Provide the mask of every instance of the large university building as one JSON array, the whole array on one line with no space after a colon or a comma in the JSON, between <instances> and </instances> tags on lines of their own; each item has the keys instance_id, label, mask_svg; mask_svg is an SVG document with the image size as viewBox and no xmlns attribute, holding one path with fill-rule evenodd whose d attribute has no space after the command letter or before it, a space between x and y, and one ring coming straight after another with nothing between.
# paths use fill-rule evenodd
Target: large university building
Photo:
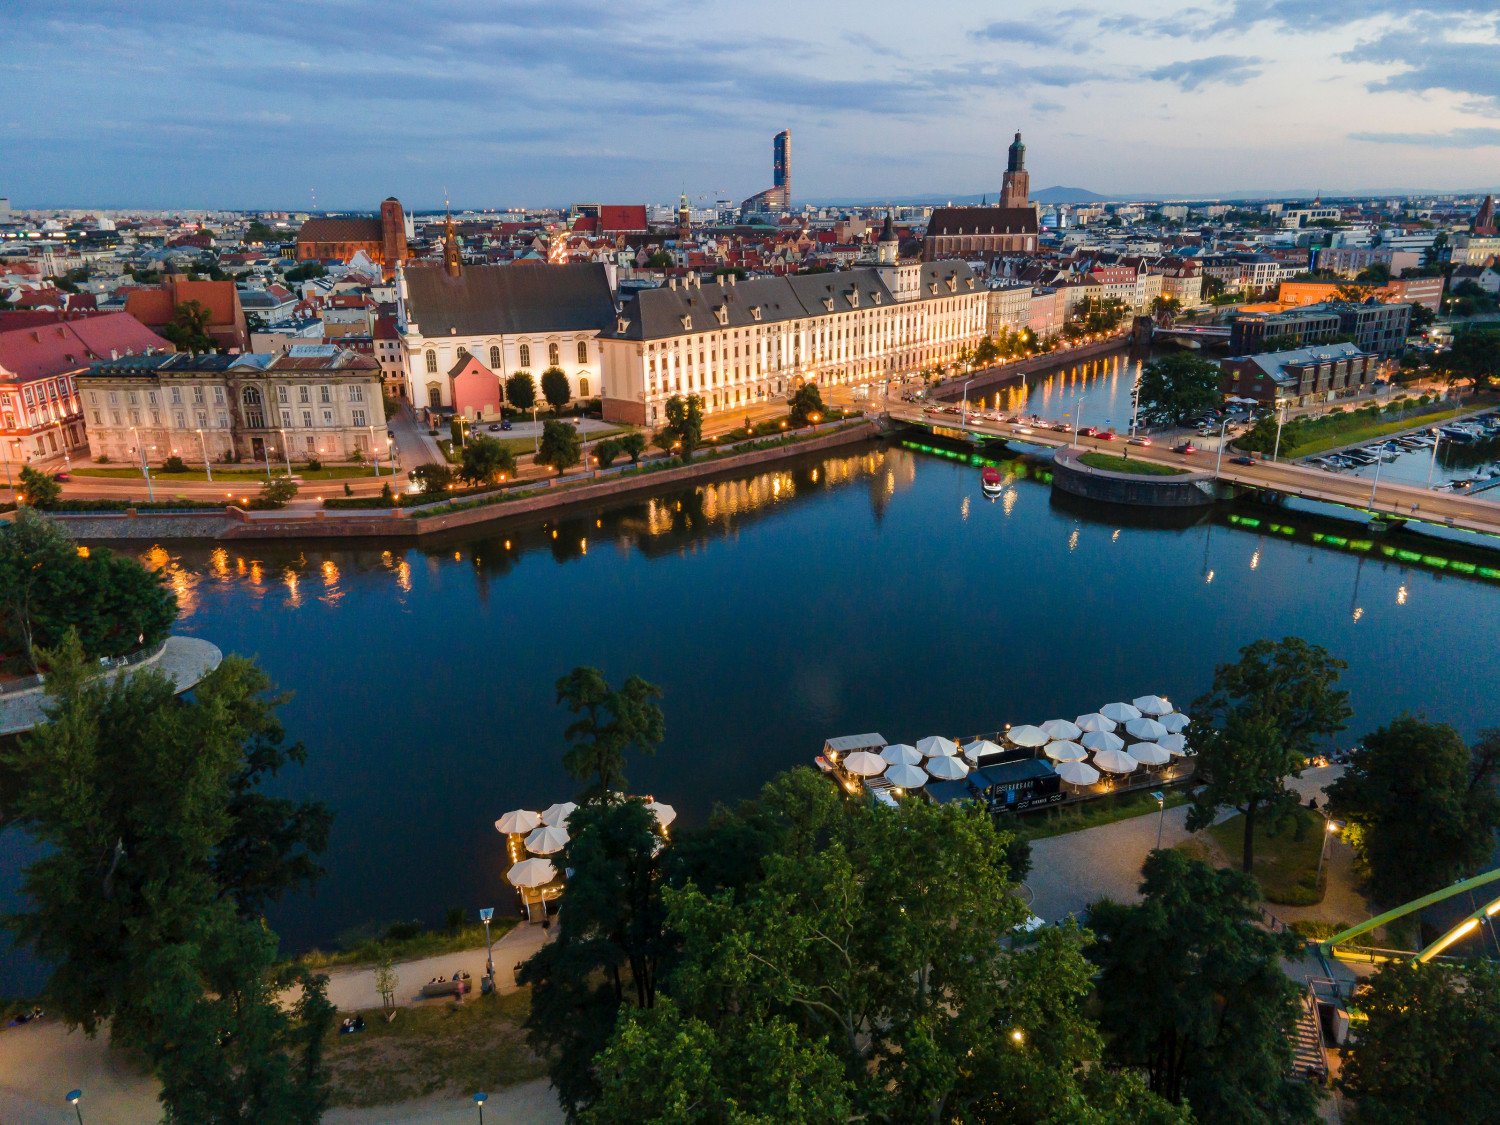
<instances>
[{"instance_id":1,"label":"large university building","mask_svg":"<svg viewBox=\"0 0 1500 1125\"><path fill-rule=\"evenodd\" d=\"M1039 225L1036 207L1029 202L1029 174L1024 168L1025 147L1018 131L1008 151L1007 169L1003 178L1000 205L992 207L940 207L933 210L923 242L923 259L929 261L958 257L987 258L1006 253L1034 253L1038 246Z\"/></svg>"},{"instance_id":2,"label":"large university building","mask_svg":"<svg viewBox=\"0 0 1500 1125\"><path fill-rule=\"evenodd\" d=\"M611 329L599 337L603 368L603 408L605 419L655 427L664 419L663 403L674 395L701 395L707 414L782 398L804 382L827 384L879 384L896 375L950 362L985 334L987 294L964 261L899 264L896 236L887 218L876 266L833 273L760 278L737 283L732 275L706 285L691 276L686 283L640 291L625 302Z\"/></svg>"},{"instance_id":3,"label":"large university building","mask_svg":"<svg viewBox=\"0 0 1500 1125\"><path fill-rule=\"evenodd\" d=\"M95 364L78 377L91 452L125 463L159 463L174 455L187 462L262 461L350 460L385 455L387 448L379 366L375 360L333 345L305 344L277 354L216 355L154 354L127 356Z\"/></svg>"}]
</instances>

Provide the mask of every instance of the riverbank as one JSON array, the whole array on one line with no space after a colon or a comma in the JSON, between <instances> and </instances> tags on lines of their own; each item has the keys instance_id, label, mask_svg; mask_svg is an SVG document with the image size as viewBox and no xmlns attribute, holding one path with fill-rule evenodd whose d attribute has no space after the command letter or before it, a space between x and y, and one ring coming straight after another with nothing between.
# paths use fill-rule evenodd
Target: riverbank
<instances>
[{"instance_id":1,"label":"riverbank","mask_svg":"<svg viewBox=\"0 0 1500 1125\"><path fill-rule=\"evenodd\" d=\"M928 393L928 398L939 401L958 401L964 396L966 384L971 398L984 389L1064 366L1109 355L1127 349L1130 343L1128 331L1106 339L1083 345L1065 347L1015 362L984 369L962 376L956 376L933 384Z\"/></svg>"}]
</instances>

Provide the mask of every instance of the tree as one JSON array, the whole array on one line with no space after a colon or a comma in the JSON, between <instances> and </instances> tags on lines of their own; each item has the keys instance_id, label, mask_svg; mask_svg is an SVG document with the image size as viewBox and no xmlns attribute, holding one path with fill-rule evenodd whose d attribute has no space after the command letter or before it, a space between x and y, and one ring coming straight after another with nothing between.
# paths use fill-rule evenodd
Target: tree
<instances>
[{"instance_id":1,"label":"tree","mask_svg":"<svg viewBox=\"0 0 1500 1125\"><path fill-rule=\"evenodd\" d=\"M1500 1006L1500 972L1493 962L1475 959L1459 969L1436 963L1387 962L1356 992L1355 1005L1367 1018L1353 1043L1345 1047L1339 1086L1357 1102L1360 1125L1406 1125L1411 1122L1451 1122L1455 1125L1480 1125L1493 1119L1493 1108L1500 1103Z\"/></svg>"},{"instance_id":2,"label":"tree","mask_svg":"<svg viewBox=\"0 0 1500 1125\"><path fill-rule=\"evenodd\" d=\"M1278 959L1293 955L1300 942L1292 933L1273 934L1257 925L1258 886L1250 876L1227 869L1217 871L1172 849L1152 851L1143 866L1142 903L1129 907L1105 899L1090 908L1090 925L1100 939L1089 955L1100 967L1098 990L1102 1023L1117 1063L1145 1069L1149 1088L1173 1105L1185 1099L1200 1122L1311 1122L1315 1097L1310 1086L1293 1072L1288 1033L1298 1014L1298 988L1281 970Z\"/></svg>"},{"instance_id":3,"label":"tree","mask_svg":"<svg viewBox=\"0 0 1500 1125\"><path fill-rule=\"evenodd\" d=\"M1156 297L1151 301L1150 311L1153 317L1162 324L1171 324L1176 320L1181 310L1181 303L1178 298L1162 294Z\"/></svg>"},{"instance_id":4,"label":"tree","mask_svg":"<svg viewBox=\"0 0 1500 1125\"><path fill-rule=\"evenodd\" d=\"M394 966L392 958L387 952L376 972L375 979L376 988L382 999L382 1008L385 1013L387 1022L393 1020L396 1013L395 994L399 987L400 981L399 975Z\"/></svg>"},{"instance_id":5,"label":"tree","mask_svg":"<svg viewBox=\"0 0 1500 1125\"><path fill-rule=\"evenodd\" d=\"M632 674L618 690L610 688L601 671L581 665L556 682L557 701L577 717L564 733L570 745L564 757L564 766L575 780L593 782L584 791L584 800L604 798L623 788L625 755L631 749L653 756L664 735L664 716L656 701L661 698L661 689Z\"/></svg>"},{"instance_id":6,"label":"tree","mask_svg":"<svg viewBox=\"0 0 1500 1125\"><path fill-rule=\"evenodd\" d=\"M1079 336L1113 331L1123 320L1130 310L1120 298L1103 298L1085 297L1074 309L1063 331L1065 336L1071 339Z\"/></svg>"},{"instance_id":7,"label":"tree","mask_svg":"<svg viewBox=\"0 0 1500 1125\"><path fill-rule=\"evenodd\" d=\"M212 316L211 310L195 299L177 304L169 322L161 329L161 335L170 341L181 351L195 354L216 351L218 347L217 341L209 334L208 329Z\"/></svg>"},{"instance_id":8,"label":"tree","mask_svg":"<svg viewBox=\"0 0 1500 1125\"><path fill-rule=\"evenodd\" d=\"M612 438L608 438L596 443L594 450L594 454L602 468L609 468L622 453L621 443L617 440Z\"/></svg>"},{"instance_id":9,"label":"tree","mask_svg":"<svg viewBox=\"0 0 1500 1125\"><path fill-rule=\"evenodd\" d=\"M806 425L816 418L820 420L825 408L819 389L815 383L805 382L793 392L788 401L790 424L795 427Z\"/></svg>"},{"instance_id":10,"label":"tree","mask_svg":"<svg viewBox=\"0 0 1500 1125\"><path fill-rule=\"evenodd\" d=\"M514 475L516 471L516 458L509 448L496 439L480 435L471 438L463 449L457 475L468 484L476 486Z\"/></svg>"},{"instance_id":11,"label":"tree","mask_svg":"<svg viewBox=\"0 0 1500 1125\"><path fill-rule=\"evenodd\" d=\"M632 464L637 464L647 445L645 435L638 431L629 431L619 437L618 442L622 451L630 457Z\"/></svg>"},{"instance_id":12,"label":"tree","mask_svg":"<svg viewBox=\"0 0 1500 1125\"><path fill-rule=\"evenodd\" d=\"M537 403L537 389L535 380L529 372L521 371L512 375L506 380L505 387L506 400L512 406L521 411L528 411Z\"/></svg>"},{"instance_id":13,"label":"tree","mask_svg":"<svg viewBox=\"0 0 1500 1125\"><path fill-rule=\"evenodd\" d=\"M1328 789L1329 803L1334 815L1348 820L1345 839L1352 844L1369 878L1371 891L1378 901L1392 905L1411 900L1474 872L1492 854L1494 830L1500 826L1500 798L1495 791L1493 759L1468 748L1454 727L1404 715L1363 738L1343 776ZM1500 731L1487 733L1487 742L1500 741Z\"/></svg>"},{"instance_id":14,"label":"tree","mask_svg":"<svg viewBox=\"0 0 1500 1125\"><path fill-rule=\"evenodd\" d=\"M417 481L425 495L439 495L448 490L453 478L453 472L448 466L435 463L425 463L415 466L408 474L411 479Z\"/></svg>"},{"instance_id":15,"label":"tree","mask_svg":"<svg viewBox=\"0 0 1500 1125\"><path fill-rule=\"evenodd\" d=\"M1253 868L1253 832L1259 812L1271 814L1298 799L1285 784L1286 777L1299 775L1318 738L1338 732L1350 714L1346 693L1334 687L1346 663L1332 657L1324 648L1291 636L1278 642L1261 640L1241 648L1239 662L1217 666L1211 690L1193 704L1193 741L1198 755L1195 779L1202 783L1193 796L1186 827L1193 832L1212 824L1219 808L1228 804L1244 814L1242 868L1247 874Z\"/></svg>"},{"instance_id":16,"label":"tree","mask_svg":"<svg viewBox=\"0 0 1500 1125\"><path fill-rule=\"evenodd\" d=\"M243 243L263 243L278 239L276 231L261 220L256 219L249 224L243 237Z\"/></svg>"},{"instance_id":17,"label":"tree","mask_svg":"<svg viewBox=\"0 0 1500 1125\"><path fill-rule=\"evenodd\" d=\"M560 410L572 399L572 392L565 372L560 368L553 366L543 371L541 377L541 389L543 397L556 413Z\"/></svg>"},{"instance_id":18,"label":"tree","mask_svg":"<svg viewBox=\"0 0 1500 1125\"><path fill-rule=\"evenodd\" d=\"M974 348L973 359L976 365L986 365L994 363L1001 355L1001 349L991 335L985 335Z\"/></svg>"},{"instance_id":19,"label":"tree","mask_svg":"<svg viewBox=\"0 0 1500 1125\"><path fill-rule=\"evenodd\" d=\"M1476 389L1482 389L1500 377L1500 330L1481 330L1471 329L1456 336L1451 348L1442 357L1446 368L1456 378L1470 380Z\"/></svg>"},{"instance_id":20,"label":"tree","mask_svg":"<svg viewBox=\"0 0 1500 1125\"><path fill-rule=\"evenodd\" d=\"M261 487L258 497L252 502L251 506L258 509L279 509L295 498L299 490L299 483L286 476L277 476L266 481Z\"/></svg>"},{"instance_id":21,"label":"tree","mask_svg":"<svg viewBox=\"0 0 1500 1125\"><path fill-rule=\"evenodd\" d=\"M1358 273L1354 280L1359 283L1377 285L1386 285L1390 280L1391 275L1389 264L1382 262L1373 262Z\"/></svg>"},{"instance_id":22,"label":"tree","mask_svg":"<svg viewBox=\"0 0 1500 1125\"><path fill-rule=\"evenodd\" d=\"M582 440L577 428L569 423L557 420L549 420L544 423L540 441L540 448L535 458L537 463L555 468L560 475L581 461Z\"/></svg>"},{"instance_id":23,"label":"tree","mask_svg":"<svg viewBox=\"0 0 1500 1125\"><path fill-rule=\"evenodd\" d=\"M1139 393L1139 417L1152 425L1182 425L1192 418L1220 405L1223 399L1218 364L1189 352L1175 352L1146 364L1140 376Z\"/></svg>"},{"instance_id":24,"label":"tree","mask_svg":"<svg viewBox=\"0 0 1500 1125\"><path fill-rule=\"evenodd\" d=\"M61 498L62 489L55 476L26 465L21 468L19 475L21 487L19 491L28 505L39 510L49 510L56 507Z\"/></svg>"},{"instance_id":25,"label":"tree","mask_svg":"<svg viewBox=\"0 0 1500 1125\"><path fill-rule=\"evenodd\" d=\"M670 252L664 249L658 249L653 251L647 256L645 264L646 268L657 269L669 269L675 264L675 260Z\"/></svg>"},{"instance_id":26,"label":"tree","mask_svg":"<svg viewBox=\"0 0 1500 1125\"><path fill-rule=\"evenodd\" d=\"M657 439L658 444L667 452L673 452L685 462L692 460L693 451L702 443L703 401L701 396L694 394L688 396L674 395L664 404L665 422Z\"/></svg>"}]
</instances>

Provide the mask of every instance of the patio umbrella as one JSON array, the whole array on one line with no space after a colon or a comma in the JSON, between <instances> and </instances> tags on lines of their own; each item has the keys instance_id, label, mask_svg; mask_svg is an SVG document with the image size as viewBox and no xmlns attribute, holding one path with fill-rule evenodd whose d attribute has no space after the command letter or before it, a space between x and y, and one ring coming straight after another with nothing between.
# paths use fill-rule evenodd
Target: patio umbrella
<instances>
[{"instance_id":1,"label":"patio umbrella","mask_svg":"<svg viewBox=\"0 0 1500 1125\"><path fill-rule=\"evenodd\" d=\"M1117 723L1098 712L1077 716L1075 723L1082 732L1114 732Z\"/></svg>"},{"instance_id":2,"label":"patio umbrella","mask_svg":"<svg viewBox=\"0 0 1500 1125\"><path fill-rule=\"evenodd\" d=\"M1154 742L1142 741L1131 745L1129 752L1131 756L1144 765L1151 766L1162 766L1171 760L1171 755L1166 749Z\"/></svg>"},{"instance_id":3,"label":"patio umbrella","mask_svg":"<svg viewBox=\"0 0 1500 1125\"><path fill-rule=\"evenodd\" d=\"M1175 756L1186 756L1189 752L1186 736L1180 733L1170 733L1157 739L1157 744Z\"/></svg>"},{"instance_id":4,"label":"patio umbrella","mask_svg":"<svg viewBox=\"0 0 1500 1125\"><path fill-rule=\"evenodd\" d=\"M554 881L557 877L556 869L550 861L543 859L528 859L515 864L506 875L507 880L515 887L533 888L543 886Z\"/></svg>"},{"instance_id":5,"label":"patio umbrella","mask_svg":"<svg viewBox=\"0 0 1500 1125\"><path fill-rule=\"evenodd\" d=\"M561 802L552 805L541 813L541 820L544 825L559 826L565 825L568 819L579 806L574 802Z\"/></svg>"},{"instance_id":6,"label":"patio umbrella","mask_svg":"<svg viewBox=\"0 0 1500 1125\"><path fill-rule=\"evenodd\" d=\"M533 811L525 810L514 810L505 814L495 822L496 830L506 835L528 833L541 823L541 818L539 814Z\"/></svg>"},{"instance_id":7,"label":"patio umbrella","mask_svg":"<svg viewBox=\"0 0 1500 1125\"><path fill-rule=\"evenodd\" d=\"M1099 713L1105 717L1118 723L1141 717L1141 712L1131 704L1120 702L1106 704L1099 709Z\"/></svg>"},{"instance_id":8,"label":"patio umbrella","mask_svg":"<svg viewBox=\"0 0 1500 1125\"><path fill-rule=\"evenodd\" d=\"M889 764L878 755L865 751L857 751L850 754L844 759L843 766L847 772L856 776L865 777L873 776L883 773Z\"/></svg>"},{"instance_id":9,"label":"patio umbrella","mask_svg":"<svg viewBox=\"0 0 1500 1125\"><path fill-rule=\"evenodd\" d=\"M1180 733L1185 730L1189 723L1189 717L1179 712L1174 711L1160 717L1158 721L1171 733Z\"/></svg>"},{"instance_id":10,"label":"patio umbrella","mask_svg":"<svg viewBox=\"0 0 1500 1125\"><path fill-rule=\"evenodd\" d=\"M1094 785L1099 779L1099 772L1091 766L1083 762L1063 762L1054 767L1056 773L1064 781L1070 784L1081 786Z\"/></svg>"},{"instance_id":11,"label":"patio umbrella","mask_svg":"<svg viewBox=\"0 0 1500 1125\"><path fill-rule=\"evenodd\" d=\"M960 780L967 776L970 767L960 757L938 756L928 760L926 764L926 770L934 778L942 780Z\"/></svg>"},{"instance_id":12,"label":"patio umbrella","mask_svg":"<svg viewBox=\"0 0 1500 1125\"><path fill-rule=\"evenodd\" d=\"M1126 723L1126 730L1135 738L1146 740L1153 740L1159 738L1168 733L1165 727L1155 719L1144 716L1140 718L1131 720Z\"/></svg>"},{"instance_id":13,"label":"patio umbrella","mask_svg":"<svg viewBox=\"0 0 1500 1125\"><path fill-rule=\"evenodd\" d=\"M917 765L921 763L923 759L922 753L912 746L905 744L891 744L881 750L879 756L890 764L900 764Z\"/></svg>"},{"instance_id":14,"label":"patio umbrella","mask_svg":"<svg viewBox=\"0 0 1500 1125\"><path fill-rule=\"evenodd\" d=\"M928 736L918 741L916 748L924 757L953 756L958 753L958 747L953 741L941 736Z\"/></svg>"},{"instance_id":15,"label":"patio umbrella","mask_svg":"<svg viewBox=\"0 0 1500 1125\"><path fill-rule=\"evenodd\" d=\"M525 844L527 850L535 855L550 855L562 850L569 840L569 833L562 827L543 824L534 830L526 837Z\"/></svg>"},{"instance_id":16,"label":"patio umbrella","mask_svg":"<svg viewBox=\"0 0 1500 1125\"><path fill-rule=\"evenodd\" d=\"M1162 697L1154 695L1146 695L1132 700L1132 705L1144 714L1156 716L1170 713L1173 709L1170 703Z\"/></svg>"},{"instance_id":17,"label":"patio umbrella","mask_svg":"<svg viewBox=\"0 0 1500 1125\"><path fill-rule=\"evenodd\" d=\"M982 757L1003 752L1001 747L989 740L980 739L972 742L963 748L963 756L971 763L976 763Z\"/></svg>"},{"instance_id":18,"label":"patio umbrella","mask_svg":"<svg viewBox=\"0 0 1500 1125\"><path fill-rule=\"evenodd\" d=\"M663 829L667 827L676 819L677 813L673 807L662 802L652 801L645 806L656 818Z\"/></svg>"},{"instance_id":19,"label":"patio umbrella","mask_svg":"<svg viewBox=\"0 0 1500 1125\"><path fill-rule=\"evenodd\" d=\"M1078 725L1063 719L1053 719L1041 724L1041 729L1053 740L1067 740L1076 739L1082 732Z\"/></svg>"},{"instance_id":20,"label":"patio umbrella","mask_svg":"<svg viewBox=\"0 0 1500 1125\"><path fill-rule=\"evenodd\" d=\"M1012 728L1007 734L1008 739L1017 746L1033 748L1045 745L1050 739L1046 732L1038 727L1031 725L1020 725Z\"/></svg>"},{"instance_id":21,"label":"patio umbrella","mask_svg":"<svg viewBox=\"0 0 1500 1125\"><path fill-rule=\"evenodd\" d=\"M922 769L911 765L892 765L885 772L884 777L894 786L909 789L921 788L927 782L927 776Z\"/></svg>"},{"instance_id":22,"label":"patio umbrella","mask_svg":"<svg viewBox=\"0 0 1500 1125\"><path fill-rule=\"evenodd\" d=\"M1119 750L1098 752L1094 755L1093 764L1099 769L1114 774L1127 774L1133 772L1140 764L1129 754Z\"/></svg>"},{"instance_id":23,"label":"patio umbrella","mask_svg":"<svg viewBox=\"0 0 1500 1125\"><path fill-rule=\"evenodd\" d=\"M1092 751L1111 750L1120 750L1124 748L1124 740L1118 735L1108 731L1089 731L1082 735L1080 740L1083 746Z\"/></svg>"},{"instance_id":24,"label":"patio umbrella","mask_svg":"<svg viewBox=\"0 0 1500 1125\"><path fill-rule=\"evenodd\" d=\"M1050 742L1043 751L1051 760L1064 762L1071 761L1081 761L1087 758L1087 751L1076 742L1064 740Z\"/></svg>"}]
</instances>

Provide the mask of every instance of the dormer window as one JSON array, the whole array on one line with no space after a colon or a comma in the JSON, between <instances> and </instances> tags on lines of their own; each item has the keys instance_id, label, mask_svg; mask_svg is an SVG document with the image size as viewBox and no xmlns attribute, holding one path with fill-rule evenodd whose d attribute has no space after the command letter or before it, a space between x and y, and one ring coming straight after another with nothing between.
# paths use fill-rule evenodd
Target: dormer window
<instances>
[{"instance_id":1,"label":"dormer window","mask_svg":"<svg viewBox=\"0 0 1500 1125\"><path fill-rule=\"evenodd\" d=\"M931 294L936 295L937 291L937 285L936 281L934 281L929 283L929 290Z\"/></svg>"},{"instance_id":2,"label":"dormer window","mask_svg":"<svg viewBox=\"0 0 1500 1125\"><path fill-rule=\"evenodd\" d=\"M848 300L851 308L859 308L859 294L857 289L849 291Z\"/></svg>"},{"instance_id":3,"label":"dormer window","mask_svg":"<svg viewBox=\"0 0 1500 1125\"><path fill-rule=\"evenodd\" d=\"M729 320L729 316L727 306L723 305L719 305L714 309L716 318L720 326L727 326Z\"/></svg>"},{"instance_id":4,"label":"dormer window","mask_svg":"<svg viewBox=\"0 0 1500 1125\"><path fill-rule=\"evenodd\" d=\"M681 327L685 331L692 331L692 320L691 316L687 314L683 314L680 318Z\"/></svg>"},{"instance_id":5,"label":"dormer window","mask_svg":"<svg viewBox=\"0 0 1500 1125\"><path fill-rule=\"evenodd\" d=\"M877 291L872 294L872 300L875 305L880 305L882 302L882 297L881 293Z\"/></svg>"},{"instance_id":6,"label":"dormer window","mask_svg":"<svg viewBox=\"0 0 1500 1125\"><path fill-rule=\"evenodd\" d=\"M946 280L947 287L950 292L955 292L957 287L957 281L956 277L950 275Z\"/></svg>"},{"instance_id":7,"label":"dormer window","mask_svg":"<svg viewBox=\"0 0 1500 1125\"><path fill-rule=\"evenodd\" d=\"M617 332L622 335L627 332L630 324L630 320L622 316L617 319Z\"/></svg>"},{"instance_id":8,"label":"dormer window","mask_svg":"<svg viewBox=\"0 0 1500 1125\"><path fill-rule=\"evenodd\" d=\"M758 305L751 308L751 315L753 320L759 322L762 317L762 307Z\"/></svg>"},{"instance_id":9,"label":"dormer window","mask_svg":"<svg viewBox=\"0 0 1500 1125\"><path fill-rule=\"evenodd\" d=\"M826 311L831 313L833 311L834 303L833 299L830 297L826 297L822 299L822 303Z\"/></svg>"}]
</instances>

